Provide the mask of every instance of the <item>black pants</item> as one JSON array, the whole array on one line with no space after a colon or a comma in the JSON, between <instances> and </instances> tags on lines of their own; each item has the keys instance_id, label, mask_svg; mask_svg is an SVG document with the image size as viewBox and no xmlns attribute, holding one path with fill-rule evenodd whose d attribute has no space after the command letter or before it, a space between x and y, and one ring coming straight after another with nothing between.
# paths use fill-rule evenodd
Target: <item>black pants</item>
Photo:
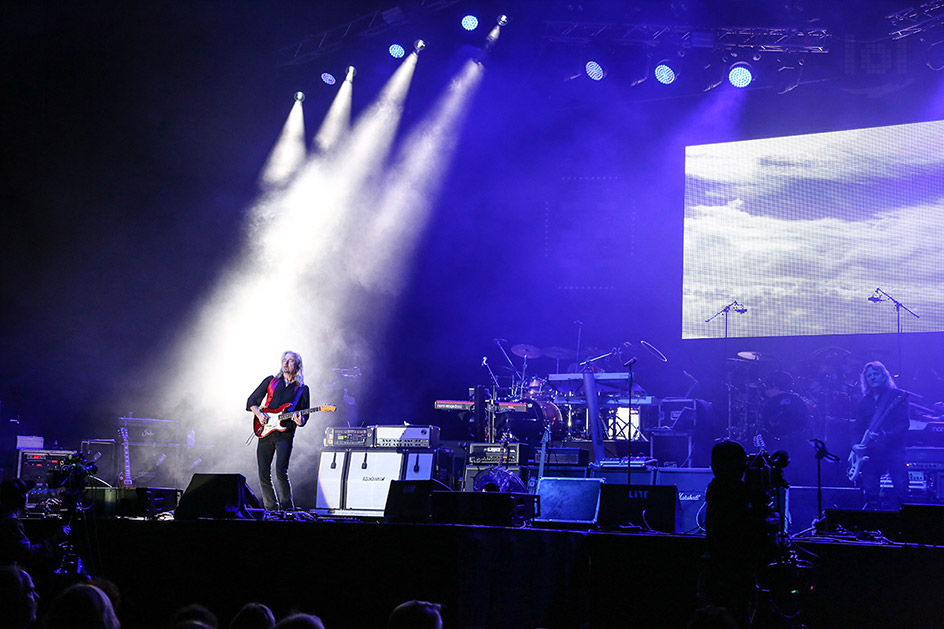
<instances>
[{"instance_id":1,"label":"black pants","mask_svg":"<svg viewBox=\"0 0 944 629\"><path fill-rule=\"evenodd\" d=\"M274 432L259 440L257 447L257 459L259 480L261 485L264 507L267 511L284 510L294 510L294 504L288 474L289 462L293 446L294 432ZM273 486L271 471L273 458L275 458L276 480L278 487L278 499Z\"/></svg>"}]
</instances>

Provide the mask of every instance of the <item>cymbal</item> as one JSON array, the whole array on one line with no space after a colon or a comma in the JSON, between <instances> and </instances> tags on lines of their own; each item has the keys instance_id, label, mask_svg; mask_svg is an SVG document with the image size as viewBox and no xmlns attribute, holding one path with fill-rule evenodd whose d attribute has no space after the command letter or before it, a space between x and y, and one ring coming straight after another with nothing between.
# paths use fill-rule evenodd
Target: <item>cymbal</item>
<instances>
[{"instance_id":1,"label":"cymbal","mask_svg":"<svg viewBox=\"0 0 944 629\"><path fill-rule=\"evenodd\" d=\"M575 350L557 346L551 346L543 349L543 354L552 359L563 360L576 358L577 354Z\"/></svg>"},{"instance_id":2,"label":"cymbal","mask_svg":"<svg viewBox=\"0 0 944 629\"><path fill-rule=\"evenodd\" d=\"M737 354L740 358L751 361L764 361L773 360L773 356L759 352L751 351L742 351Z\"/></svg>"},{"instance_id":3,"label":"cymbal","mask_svg":"<svg viewBox=\"0 0 944 629\"><path fill-rule=\"evenodd\" d=\"M511 352L520 357L531 359L538 358L543 355L542 351L536 346L524 344L518 344L511 347Z\"/></svg>"}]
</instances>

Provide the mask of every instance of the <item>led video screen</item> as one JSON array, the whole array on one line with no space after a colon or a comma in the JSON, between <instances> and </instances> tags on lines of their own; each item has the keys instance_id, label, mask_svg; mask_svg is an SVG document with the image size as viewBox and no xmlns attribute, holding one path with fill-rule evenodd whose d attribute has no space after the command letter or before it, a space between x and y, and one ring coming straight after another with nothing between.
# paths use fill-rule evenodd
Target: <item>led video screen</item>
<instances>
[{"instance_id":1,"label":"led video screen","mask_svg":"<svg viewBox=\"0 0 944 629\"><path fill-rule=\"evenodd\" d=\"M686 147L685 183L682 338L715 338L728 337L751 337L896 333L899 313L903 332L944 332L944 120L894 126ZM735 300L746 312L721 311Z\"/></svg>"}]
</instances>

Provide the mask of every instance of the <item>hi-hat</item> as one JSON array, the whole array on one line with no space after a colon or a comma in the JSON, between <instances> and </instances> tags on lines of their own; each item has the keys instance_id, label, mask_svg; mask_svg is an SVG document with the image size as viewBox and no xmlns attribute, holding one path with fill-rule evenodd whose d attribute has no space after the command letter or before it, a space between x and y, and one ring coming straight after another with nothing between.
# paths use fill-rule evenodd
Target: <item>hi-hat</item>
<instances>
[{"instance_id":1,"label":"hi-hat","mask_svg":"<svg viewBox=\"0 0 944 629\"><path fill-rule=\"evenodd\" d=\"M511 347L511 352L519 357L531 359L538 358L543 355L542 351L536 346L524 344L518 344Z\"/></svg>"},{"instance_id":2,"label":"hi-hat","mask_svg":"<svg viewBox=\"0 0 944 629\"><path fill-rule=\"evenodd\" d=\"M543 348L543 354L552 359L563 360L576 358L577 354L575 350L557 346Z\"/></svg>"}]
</instances>

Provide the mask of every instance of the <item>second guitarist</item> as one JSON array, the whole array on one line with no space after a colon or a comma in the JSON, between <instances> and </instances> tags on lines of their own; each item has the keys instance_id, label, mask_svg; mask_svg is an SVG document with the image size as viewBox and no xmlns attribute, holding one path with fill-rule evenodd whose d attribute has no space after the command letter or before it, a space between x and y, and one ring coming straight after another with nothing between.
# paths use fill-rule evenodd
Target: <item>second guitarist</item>
<instances>
[{"instance_id":1,"label":"second guitarist","mask_svg":"<svg viewBox=\"0 0 944 629\"><path fill-rule=\"evenodd\" d=\"M862 440L853 447L853 458L868 457L861 461L859 483L865 494L865 509L897 509L908 496L908 476L905 458L905 436L909 426L908 404L904 392L898 389L890 373L881 361L866 363L860 376L860 384L863 396L858 405L856 417L856 435L862 435ZM882 496L880 479L886 471L891 479L894 490ZM871 425L884 415L877 428Z\"/></svg>"},{"instance_id":2,"label":"second guitarist","mask_svg":"<svg viewBox=\"0 0 944 629\"><path fill-rule=\"evenodd\" d=\"M264 508L268 511L291 511L295 509L288 472L295 430L307 422L307 416L297 412L291 418L282 421L285 431L274 431L259 439L257 445L257 460L259 481L261 485ZM262 408L271 409L288 404L291 410L308 409L310 402L309 388L304 382L302 357L297 352L287 351L282 354L279 372L264 379L248 398L247 407L263 424L268 420ZM273 457L275 461L275 469L278 497L273 485L271 472Z\"/></svg>"}]
</instances>

